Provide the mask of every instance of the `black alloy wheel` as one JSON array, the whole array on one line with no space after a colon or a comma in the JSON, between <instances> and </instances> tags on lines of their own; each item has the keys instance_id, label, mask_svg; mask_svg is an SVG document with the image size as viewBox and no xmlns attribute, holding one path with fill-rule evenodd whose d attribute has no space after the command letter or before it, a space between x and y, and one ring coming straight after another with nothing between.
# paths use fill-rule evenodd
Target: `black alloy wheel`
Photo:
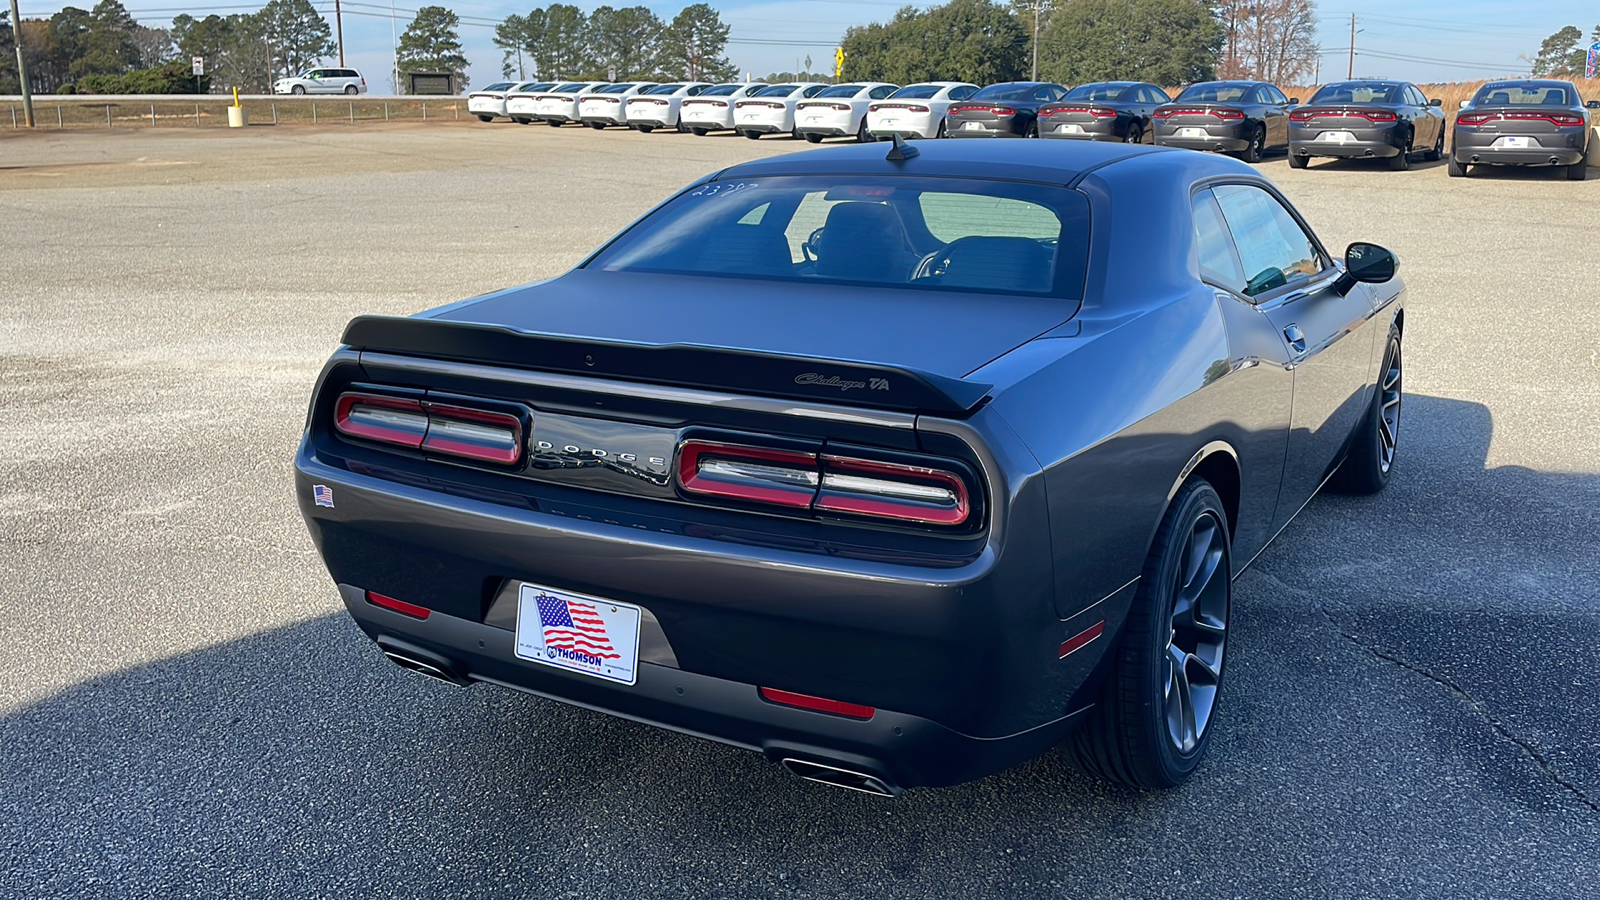
<instances>
[{"instance_id":1,"label":"black alloy wheel","mask_svg":"<svg viewBox=\"0 0 1600 900\"><path fill-rule=\"evenodd\" d=\"M1128 126L1124 139L1124 143L1135 144L1143 144L1143 130L1141 126L1137 121Z\"/></svg>"},{"instance_id":2,"label":"black alloy wheel","mask_svg":"<svg viewBox=\"0 0 1600 900\"><path fill-rule=\"evenodd\" d=\"M1248 163L1259 163L1264 157L1266 132L1264 125L1257 125L1250 139L1249 146L1239 154L1239 158Z\"/></svg>"},{"instance_id":3,"label":"black alloy wheel","mask_svg":"<svg viewBox=\"0 0 1600 900\"><path fill-rule=\"evenodd\" d=\"M1436 162L1443 158L1444 154L1444 128L1441 126L1438 132L1433 148L1424 154L1424 160L1432 162Z\"/></svg>"},{"instance_id":4,"label":"black alloy wheel","mask_svg":"<svg viewBox=\"0 0 1600 900\"><path fill-rule=\"evenodd\" d=\"M1117 646L1108 651L1108 678L1098 702L1066 744L1065 750L1078 769L1107 780L1147 789L1173 788L1196 769L1211 740L1224 669L1231 602L1231 544L1226 513L1219 495L1205 479L1193 478L1177 493L1159 527Z\"/></svg>"},{"instance_id":5,"label":"black alloy wheel","mask_svg":"<svg viewBox=\"0 0 1600 900\"><path fill-rule=\"evenodd\" d=\"M1366 495L1378 493L1386 486L1395 464L1403 401L1403 349L1400 330L1391 324L1382 368L1379 372L1375 393L1368 412L1352 437L1347 457L1329 482L1330 487L1342 493Z\"/></svg>"},{"instance_id":6,"label":"black alloy wheel","mask_svg":"<svg viewBox=\"0 0 1600 900\"><path fill-rule=\"evenodd\" d=\"M359 92L358 88L354 85L347 85L344 91L345 95L356 96Z\"/></svg>"},{"instance_id":7,"label":"black alloy wheel","mask_svg":"<svg viewBox=\"0 0 1600 900\"><path fill-rule=\"evenodd\" d=\"M1409 169L1411 161L1410 156L1415 132L1408 131L1402 135L1399 153L1388 159L1388 168L1392 171L1404 171Z\"/></svg>"}]
</instances>

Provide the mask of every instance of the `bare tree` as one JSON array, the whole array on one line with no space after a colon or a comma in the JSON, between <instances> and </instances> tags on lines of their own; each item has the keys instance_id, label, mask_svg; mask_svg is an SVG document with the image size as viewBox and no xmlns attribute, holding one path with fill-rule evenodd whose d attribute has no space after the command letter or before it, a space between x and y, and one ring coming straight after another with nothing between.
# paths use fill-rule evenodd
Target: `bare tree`
<instances>
[{"instance_id":1,"label":"bare tree","mask_svg":"<svg viewBox=\"0 0 1600 900\"><path fill-rule=\"evenodd\" d=\"M1218 77L1259 79L1277 84L1293 83L1312 73L1316 63L1316 13L1314 0L1221 0L1216 6L1218 18L1226 33L1226 41L1218 68Z\"/></svg>"}]
</instances>

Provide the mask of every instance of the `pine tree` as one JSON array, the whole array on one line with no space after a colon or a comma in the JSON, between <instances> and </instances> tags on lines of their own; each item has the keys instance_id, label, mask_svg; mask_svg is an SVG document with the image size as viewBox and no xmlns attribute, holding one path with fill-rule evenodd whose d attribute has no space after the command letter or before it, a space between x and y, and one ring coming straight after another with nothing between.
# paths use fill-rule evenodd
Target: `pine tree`
<instances>
[{"instance_id":1,"label":"pine tree","mask_svg":"<svg viewBox=\"0 0 1600 900\"><path fill-rule=\"evenodd\" d=\"M418 9L416 17L400 37L397 53L399 71L402 75L411 72L446 72L455 74L458 87L463 88L469 83L466 73L468 62L462 51L462 45L458 35L460 21L457 14L443 6L425 6Z\"/></svg>"}]
</instances>

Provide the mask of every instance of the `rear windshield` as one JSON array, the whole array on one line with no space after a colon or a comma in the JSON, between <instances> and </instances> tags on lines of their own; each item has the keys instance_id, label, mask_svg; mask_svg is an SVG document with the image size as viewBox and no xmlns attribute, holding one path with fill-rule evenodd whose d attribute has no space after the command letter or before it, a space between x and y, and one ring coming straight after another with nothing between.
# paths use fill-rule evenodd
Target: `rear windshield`
<instances>
[{"instance_id":1,"label":"rear windshield","mask_svg":"<svg viewBox=\"0 0 1600 900\"><path fill-rule=\"evenodd\" d=\"M726 84L712 87L702 92L701 96L729 96L735 93L745 86L741 84Z\"/></svg>"},{"instance_id":2,"label":"rear windshield","mask_svg":"<svg viewBox=\"0 0 1600 900\"><path fill-rule=\"evenodd\" d=\"M774 85L763 89L750 96L759 97L787 97L801 87L796 84L786 84L782 85Z\"/></svg>"},{"instance_id":3,"label":"rear windshield","mask_svg":"<svg viewBox=\"0 0 1600 900\"><path fill-rule=\"evenodd\" d=\"M1472 105L1503 106L1541 105L1562 106L1573 106L1571 91L1566 86L1542 84L1534 82L1500 82L1485 84L1473 98Z\"/></svg>"},{"instance_id":4,"label":"rear windshield","mask_svg":"<svg viewBox=\"0 0 1600 900\"><path fill-rule=\"evenodd\" d=\"M528 92L541 92L550 90L554 85L551 83L535 83L524 86L521 90Z\"/></svg>"},{"instance_id":5,"label":"rear windshield","mask_svg":"<svg viewBox=\"0 0 1600 900\"><path fill-rule=\"evenodd\" d=\"M1128 90L1129 85L1121 84L1084 84L1068 92L1064 99L1071 101L1114 101L1120 98L1124 92Z\"/></svg>"},{"instance_id":6,"label":"rear windshield","mask_svg":"<svg viewBox=\"0 0 1600 900\"><path fill-rule=\"evenodd\" d=\"M586 264L587 268L822 283L842 282L909 289L1044 295L1080 300L1088 256L1088 201L1081 193L1063 188L1029 184L942 178L841 176L772 177L710 182L686 191L631 228Z\"/></svg>"},{"instance_id":7,"label":"rear windshield","mask_svg":"<svg viewBox=\"0 0 1600 900\"><path fill-rule=\"evenodd\" d=\"M1039 86L1035 84L1024 83L1022 84L1008 84L994 85L981 89L971 96L969 100L1012 100L1027 99L1031 97Z\"/></svg>"},{"instance_id":8,"label":"rear windshield","mask_svg":"<svg viewBox=\"0 0 1600 900\"><path fill-rule=\"evenodd\" d=\"M1220 83L1203 83L1190 86L1177 97L1177 102L1237 102L1243 99L1255 86L1248 84Z\"/></svg>"},{"instance_id":9,"label":"rear windshield","mask_svg":"<svg viewBox=\"0 0 1600 900\"><path fill-rule=\"evenodd\" d=\"M664 94L671 94L684 87L682 84L664 84L642 92L649 95Z\"/></svg>"},{"instance_id":10,"label":"rear windshield","mask_svg":"<svg viewBox=\"0 0 1600 900\"><path fill-rule=\"evenodd\" d=\"M582 83L566 83L558 86L554 89L553 93L573 93L581 91L587 86Z\"/></svg>"},{"instance_id":11,"label":"rear windshield","mask_svg":"<svg viewBox=\"0 0 1600 900\"><path fill-rule=\"evenodd\" d=\"M513 86L513 84L508 82L501 82L488 85L482 90L489 91L501 91L509 88Z\"/></svg>"},{"instance_id":12,"label":"rear windshield","mask_svg":"<svg viewBox=\"0 0 1600 900\"><path fill-rule=\"evenodd\" d=\"M1330 84L1319 89L1311 98L1309 102L1313 104L1339 104L1400 103L1403 89L1401 84L1389 84L1355 82Z\"/></svg>"},{"instance_id":13,"label":"rear windshield","mask_svg":"<svg viewBox=\"0 0 1600 900\"><path fill-rule=\"evenodd\" d=\"M832 86L814 95L819 98L843 98L852 97L863 89L865 85L853 84L845 84Z\"/></svg>"},{"instance_id":14,"label":"rear windshield","mask_svg":"<svg viewBox=\"0 0 1600 900\"><path fill-rule=\"evenodd\" d=\"M608 85L601 88L594 92L600 94L617 94L624 93L636 86L631 83L621 83Z\"/></svg>"},{"instance_id":15,"label":"rear windshield","mask_svg":"<svg viewBox=\"0 0 1600 900\"><path fill-rule=\"evenodd\" d=\"M914 85L902 88L891 95L890 99L927 99L935 97L940 91L946 88L942 85L932 84L928 85Z\"/></svg>"}]
</instances>

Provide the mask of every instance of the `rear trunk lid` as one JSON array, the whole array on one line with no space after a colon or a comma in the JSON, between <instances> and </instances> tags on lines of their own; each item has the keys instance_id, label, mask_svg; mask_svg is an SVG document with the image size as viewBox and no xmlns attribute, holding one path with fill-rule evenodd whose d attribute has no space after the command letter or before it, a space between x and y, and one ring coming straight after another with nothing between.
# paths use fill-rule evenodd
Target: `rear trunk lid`
<instances>
[{"instance_id":1,"label":"rear trunk lid","mask_svg":"<svg viewBox=\"0 0 1600 900\"><path fill-rule=\"evenodd\" d=\"M1153 115L1155 119L1173 126L1209 126L1237 124L1245 118L1245 113L1240 107L1230 104L1208 103L1175 103L1158 108Z\"/></svg>"},{"instance_id":2,"label":"rear trunk lid","mask_svg":"<svg viewBox=\"0 0 1600 900\"><path fill-rule=\"evenodd\" d=\"M1577 111L1564 107L1518 106L1482 106L1462 110L1457 117L1457 124L1476 129L1479 133L1522 135L1551 135L1583 126L1585 118Z\"/></svg>"}]
</instances>

